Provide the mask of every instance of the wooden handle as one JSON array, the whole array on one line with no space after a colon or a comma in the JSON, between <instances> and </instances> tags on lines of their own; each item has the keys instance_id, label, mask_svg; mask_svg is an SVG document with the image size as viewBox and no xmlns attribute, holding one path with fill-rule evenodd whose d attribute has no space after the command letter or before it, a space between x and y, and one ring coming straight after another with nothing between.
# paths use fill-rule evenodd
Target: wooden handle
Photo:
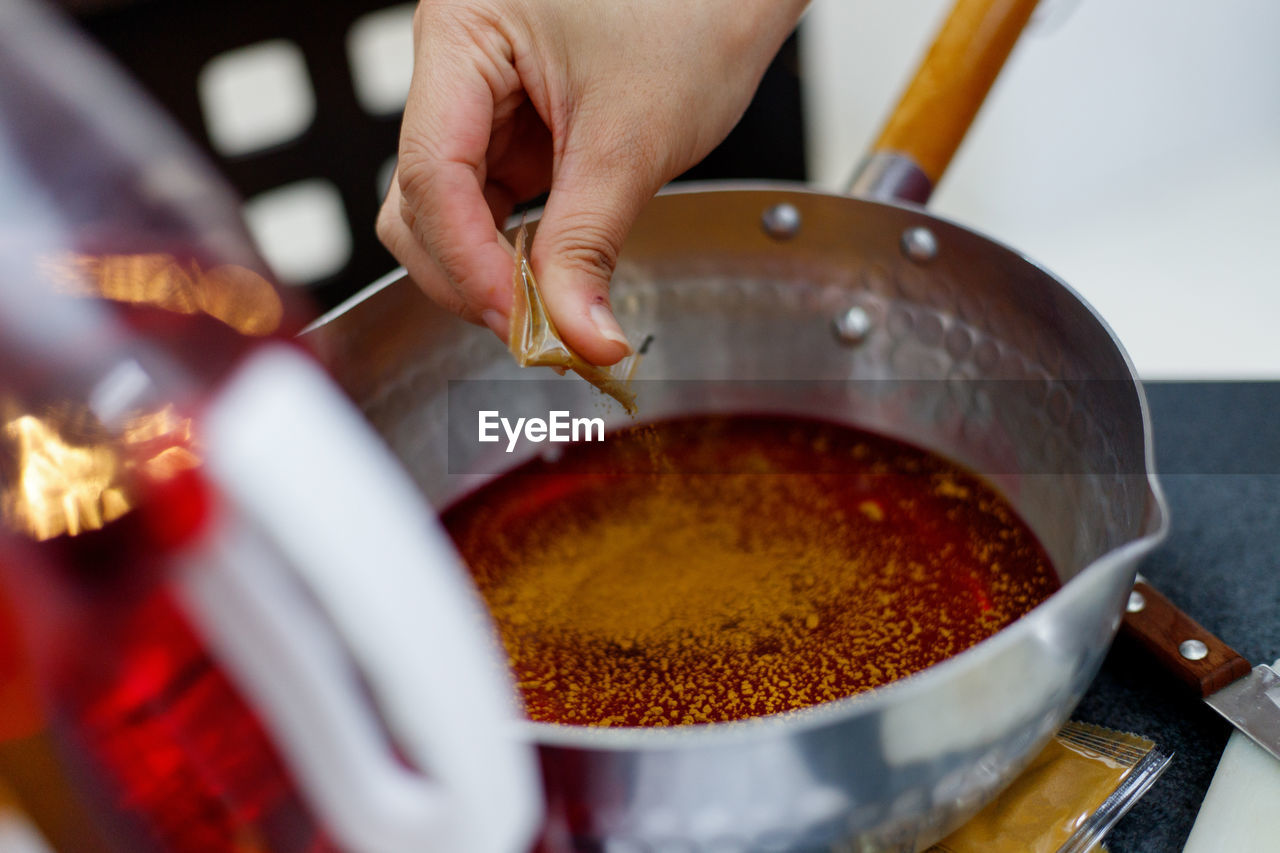
<instances>
[{"instance_id":1,"label":"wooden handle","mask_svg":"<svg viewBox=\"0 0 1280 853\"><path fill-rule=\"evenodd\" d=\"M911 159L936 186L1036 6L1036 0L958 0L871 151L901 154Z\"/></svg>"},{"instance_id":2,"label":"wooden handle","mask_svg":"<svg viewBox=\"0 0 1280 853\"><path fill-rule=\"evenodd\" d=\"M1122 626L1122 632L1133 638L1155 655L1165 669L1176 676L1203 697L1250 673L1252 667L1244 658L1185 614L1164 596L1144 581L1135 584Z\"/></svg>"}]
</instances>

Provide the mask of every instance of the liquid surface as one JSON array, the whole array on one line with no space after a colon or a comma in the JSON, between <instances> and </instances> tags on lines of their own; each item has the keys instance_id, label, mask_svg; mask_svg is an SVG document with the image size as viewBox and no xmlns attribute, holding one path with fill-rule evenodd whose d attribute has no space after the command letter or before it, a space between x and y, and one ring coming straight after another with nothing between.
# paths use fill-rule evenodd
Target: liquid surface
<instances>
[{"instance_id":1,"label":"liquid surface","mask_svg":"<svg viewBox=\"0 0 1280 853\"><path fill-rule=\"evenodd\" d=\"M934 454L855 428L813 420L767 416L698 416L630 428L608 435L604 442L569 445L555 463L535 458L451 506L443 517L494 616L531 720L579 725L658 726L727 721L794 710L848 696L898 679L963 651L1026 613L1059 586L1041 545L1003 499L982 480Z\"/></svg>"}]
</instances>

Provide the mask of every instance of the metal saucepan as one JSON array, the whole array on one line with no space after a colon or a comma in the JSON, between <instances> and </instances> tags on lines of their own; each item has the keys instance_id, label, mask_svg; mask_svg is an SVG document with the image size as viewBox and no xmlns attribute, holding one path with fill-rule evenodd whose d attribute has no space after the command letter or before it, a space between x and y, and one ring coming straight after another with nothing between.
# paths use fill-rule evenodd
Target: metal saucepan
<instances>
[{"instance_id":1,"label":"metal saucepan","mask_svg":"<svg viewBox=\"0 0 1280 853\"><path fill-rule=\"evenodd\" d=\"M607 730L527 723L525 731L540 751L548 808L542 846L553 851L917 850L952 830L1017 774L1066 718L1097 672L1121 618L1138 562L1167 532L1167 511L1153 472L1147 405L1130 361L1105 323L1067 285L1011 249L909 202L925 202L1033 7L1033 0L961 0L854 186L868 198L850 198L777 183L688 188L659 196L644 212L626 244L612 295L624 327L656 335L642 377L699 381L648 383L640 388L641 418L738 409L747 386L752 410L769 407L847 421L928 447L989 476L1039 536L1065 585L1042 605L991 638L936 666L889 686L792 716L661 730ZM438 509L511 460L450 458L450 381L462 379L500 380L508 404L537 408L551 382L530 381L488 331L462 323L429 302L401 272L376 284L319 322L306 336Z\"/></svg>"}]
</instances>

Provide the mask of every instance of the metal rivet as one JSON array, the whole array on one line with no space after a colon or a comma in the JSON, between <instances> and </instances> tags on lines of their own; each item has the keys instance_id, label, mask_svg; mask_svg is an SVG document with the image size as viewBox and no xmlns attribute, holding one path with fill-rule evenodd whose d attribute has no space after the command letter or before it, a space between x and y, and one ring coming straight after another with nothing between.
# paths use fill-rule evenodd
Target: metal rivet
<instances>
[{"instance_id":1,"label":"metal rivet","mask_svg":"<svg viewBox=\"0 0 1280 853\"><path fill-rule=\"evenodd\" d=\"M1208 648L1202 641L1195 639L1189 639L1181 643L1178 648L1180 653L1185 659L1193 661L1201 660L1207 656L1208 652Z\"/></svg>"},{"instance_id":2,"label":"metal rivet","mask_svg":"<svg viewBox=\"0 0 1280 853\"><path fill-rule=\"evenodd\" d=\"M766 234L776 240L790 240L796 236L801 226L801 215L797 208L789 203L779 203L768 208L764 211L761 221L762 227Z\"/></svg>"},{"instance_id":3,"label":"metal rivet","mask_svg":"<svg viewBox=\"0 0 1280 853\"><path fill-rule=\"evenodd\" d=\"M916 226L906 229L903 233L901 240L901 250L908 259L919 264L929 263L938 255L938 245L936 237L931 230L923 226Z\"/></svg>"},{"instance_id":4,"label":"metal rivet","mask_svg":"<svg viewBox=\"0 0 1280 853\"><path fill-rule=\"evenodd\" d=\"M833 330L838 340L850 346L861 344L866 338L872 329L872 321L870 316L864 308L856 305L833 317Z\"/></svg>"},{"instance_id":5,"label":"metal rivet","mask_svg":"<svg viewBox=\"0 0 1280 853\"><path fill-rule=\"evenodd\" d=\"M1130 592L1126 607L1126 611L1130 613L1136 613L1141 611L1145 608L1146 604L1145 598L1140 591L1135 590Z\"/></svg>"}]
</instances>

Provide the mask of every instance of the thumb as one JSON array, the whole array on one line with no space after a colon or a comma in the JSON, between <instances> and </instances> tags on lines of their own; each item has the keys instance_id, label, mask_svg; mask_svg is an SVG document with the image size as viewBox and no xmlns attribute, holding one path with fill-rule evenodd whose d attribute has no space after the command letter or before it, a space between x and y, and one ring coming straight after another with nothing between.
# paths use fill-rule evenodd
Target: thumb
<instances>
[{"instance_id":1,"label":"thumb","mask_svg":"<svg viewBox=\"0 0 1280 853\"><path fill-rule=\"evenodd\" d=\"M611 310L608 286L622 245L639 212L661 185L661 180L648 181L636 172L634 159L625 164L620 157L600 157L584 151L578 157L565 159L556 170L545 210L535 235L531 259L547 308L564 341L584 358L598 365L611 365L633 351Z\"/></svg>"}]
</instances>

